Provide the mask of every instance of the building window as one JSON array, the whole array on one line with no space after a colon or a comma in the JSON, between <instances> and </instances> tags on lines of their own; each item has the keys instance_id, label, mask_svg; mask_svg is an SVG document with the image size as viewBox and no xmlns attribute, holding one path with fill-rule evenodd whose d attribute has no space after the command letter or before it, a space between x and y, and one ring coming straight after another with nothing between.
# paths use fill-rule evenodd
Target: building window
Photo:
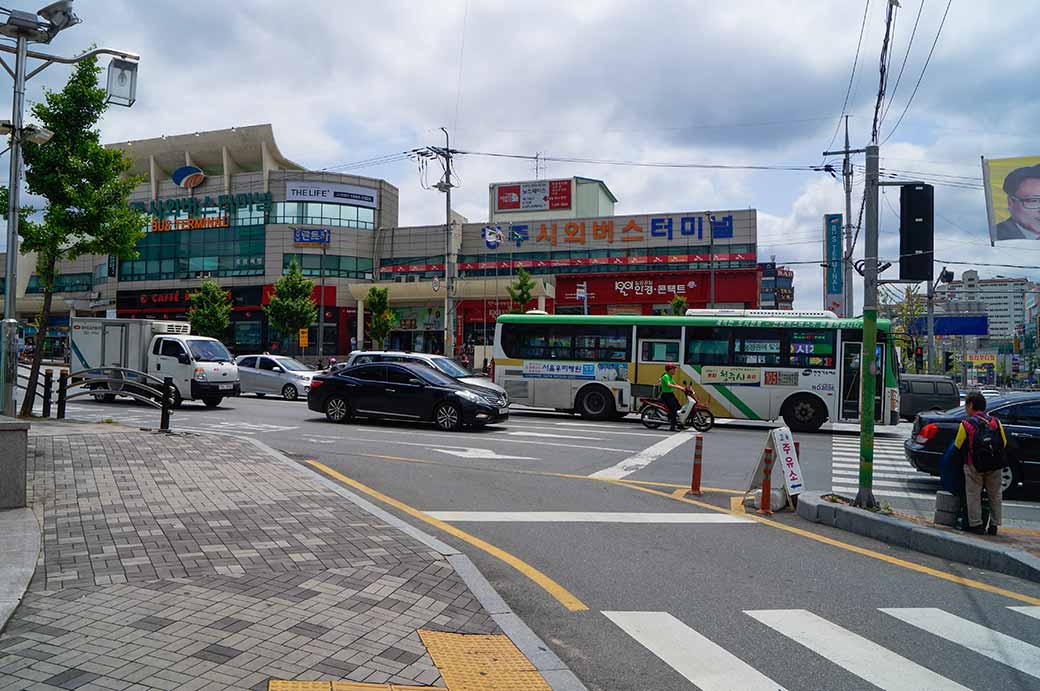
<instances>
[{"instance_id":1,"label":"building window","mask_svg":"<svg viewBox=\"0 0 1040 691\"><path fill-rule=\"evenodd\" d=\"M81 292L87 292L91 290L93 286L93 274L89 272L84 273L64 274L57 275L55 279L54 292L58 293ZM38 275L32 275L27 285L26 293L39 294L45 292Z\"/></svg>"},{"instance_id":2,"label":"building window","mask_svg":"<svg viewBox=\"0 0 1040 691\"><path fill-rule=\"evenodd\" d=\"M119 281L170 280L198 278L202 277L262 276L264 272L265 237L263 224L225 229L221 228L155 233L149 233L137 243L138 259L121 261L119 267Z\"/></svg>"},{"instance_id":3,"label":"building window","mask_svg":"<svg viewBox=\"0 0 1040 691\"><path fill-rule=\"evenodd\" d=\"M324 262L324 276L329 277L352 278L361 279L372 278L373 264L372 258L334 255L326 255ZM291 263L295 260L305 276L318 277L322 276L322 254L284 254L283 259L283 275L288 272Z\"/></svg>"}]
</instances>

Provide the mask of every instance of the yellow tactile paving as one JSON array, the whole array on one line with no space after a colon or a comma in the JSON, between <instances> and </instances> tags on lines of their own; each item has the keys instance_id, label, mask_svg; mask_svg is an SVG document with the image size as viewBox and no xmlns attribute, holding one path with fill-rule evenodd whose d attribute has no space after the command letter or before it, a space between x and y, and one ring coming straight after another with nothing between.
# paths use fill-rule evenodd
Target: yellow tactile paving
<instances>
[{"instance_id":1,"label":"yellow tactile paving","mask_svg":"<svg viewBox=\"0 0 1040 691\"><path fill-rule=\"evenodd\" d=\"M551 691L551 687L506 635L486 635L460 634L419 630L419 634L434 663L439 669L449 691Z\"/></svg>"}]
</instances>

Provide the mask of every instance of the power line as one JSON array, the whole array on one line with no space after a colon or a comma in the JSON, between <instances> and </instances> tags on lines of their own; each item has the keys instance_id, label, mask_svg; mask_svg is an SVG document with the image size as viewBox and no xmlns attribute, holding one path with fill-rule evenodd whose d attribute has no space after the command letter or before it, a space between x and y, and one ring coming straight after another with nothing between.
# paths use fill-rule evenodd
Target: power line
<instances>
[{"instance_id":1,"label":"power line","mask_svg":"<svg viewBox=\"0 0 1040 691\"><path fill-rule=\"evenodd\" d=\"M881 122L883 123L891 107L900 84L901 80L916 33L917 29L922 13L925 0L921 0L906 50L893 88L887 105L881 117Z\"/></svg>"},{"instance_id":2,"label":"power line","mask_svg":"<svg viewBox=\"0 0 1040 691\"><path fill-rule=\"evenodd\" d=\"M560 157L538 156L539 161L555 161L553 162L640 167L734 170L801 171L833 172L831 167L823 165L769 165L763 164L753 165L694 163L652 162L600 159L591 159L572 157ZM533 160L537 157L533 155L458 150L453 152L460 155L469 155L528 160Z\"/></svg>"},{"instance_id":3,"label":"power line","mask_svg":"<svg viewBox=\"0 0 1040 691\"><path fill-rule=\"evenodd\" d=\"M887 60L889 53L889 47L897 4L893 0L889 0L886 11L886 22L880 58L879 73L879 83L873 118L871 142L876 144L878 140L879 117L886 90L887 74Z\"/></svg>"},{"instance_id":4,"label":"power line","mask_svg":"<svg viewBox=\"0 0 1040 691\"><path fill-rule=\"evenodd\" d=\"M853 85L856 71L869 8L870 4L870 0L866 0L855 55L848 86L841 110L831 141L826 150L831 149L839 131L842 119L845 115Z\"/></svg>"},{"instance_id":5,"label":"power line","mask_svg":"<svg viewBox=\"0 0 1040 691\"><path fill-rule=\"evenodd\" d=\"M895 132L906 114L916 94L925 74L931 58L940 36L950 8L953 0L948 0L945 10L933 41L918 79L912 92L905 106L896 123L892 129L881 143L883 144L887 142Z\"/></svg>"},{"instance_id":6,"label":"power line","mask_svg":"<svg viewBox=\"0 0 1040 691\"><path fill-rule=\"evenodd\" d=\"M462 97L464 54L466 31L468 16L469 0L466 0L464 4L464 12L462 24L462 30L460 42L457 83L457 93L455 107L455 111L452 129L457 130L460 107Z\"/></svg>"}]
</instances>

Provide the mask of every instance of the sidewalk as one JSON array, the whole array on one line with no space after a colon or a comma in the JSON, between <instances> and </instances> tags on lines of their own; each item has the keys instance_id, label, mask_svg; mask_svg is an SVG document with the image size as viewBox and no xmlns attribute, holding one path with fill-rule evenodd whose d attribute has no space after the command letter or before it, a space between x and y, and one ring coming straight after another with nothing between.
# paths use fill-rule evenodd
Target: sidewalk
<instances>
[{"instance_id":1,"label":"sidewalk","mask_svg":"<svg viewBox=\"0 0 1040 691\"><path fill-rule=\"evenodd\" d=\"M267 689L269 679L341 680L443 686L441 675L416 632L420 629L479 634L501 634L496 617L480 604L497 597L477 573L487 592L476 596L460 575L428 536L390 524L293 462L250 441L215 435L162 435L112 426L58 426L44 423L29 442L30 503L43 518L43 549L29 590L0 639L0 689L234 689Z\"/></svg>"}]
</instances>

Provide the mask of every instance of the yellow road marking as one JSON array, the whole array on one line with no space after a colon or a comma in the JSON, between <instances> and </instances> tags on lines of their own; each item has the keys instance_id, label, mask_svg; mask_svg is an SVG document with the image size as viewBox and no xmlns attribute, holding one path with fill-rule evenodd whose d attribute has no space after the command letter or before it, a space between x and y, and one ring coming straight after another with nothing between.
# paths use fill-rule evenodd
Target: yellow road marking
<instances>
[{"instance_id":1,"label":"yellow road marking","mask_svg":"<svg viewBox=\"0 0 1040 691\"><path fill-rule=\"evenodd\" d=\"M408 686L384 683L371 683L344 681L311 681L270 679L268 683L268 691L439 691L445 691L442 687L420 686Z\"/></svg>"},{"instance_id":2,"label":"yellow road marking","mask_svg":"<svg viewBox=\"0 0 1040 691\"><path fill-rule=\"evenodd\" d=\"M743 496L739 497L730 497L730 512L736 514L742 514L746 513L744 506L744 497Z\"/></svg>"},{"instance_id":3,"label":"yellow road marking","mask_svg":"<svg viewBox=\"0 0 1040 691\"><path fill-rule=\"evenodd\" d=\"M308 464L329 476L338 480L466 542L505 562L526 576L549 593L570 611L580 611L589 610L586 605L562 586L539 570L513 555L485 541L397 500L346 476L314 460L308 460Z\"/></svg>"},{"instance_id":4,"label":"yellow road marking","mask_svg":"<svg viewBox=\"0 0 1040 691\"><path fill-rule=\"evenodd\" d=\"M1018 593L971 579L943 572L932 568L821 535L806 530L767 519L752 513L744 513L745 518L813 540L904 568L962 585L1003 596L1008 598L1035 605L1040 605L1040 598ZM726 509L653 489L615 482L612 483L664 497L725 513L731 513Z\"/></svg>"},{"instance_id":5,"label":"yellow road marking","mask_svg":"<svg viewBox=\"0 0 1040 691\"><path fill-rule=\"evenodd\" d=\"M504 691L552 691L550 686L532 664L507 636L500 634L496 635L466 634L419 630L419 635L450 691L477 691L494 689Z\"/></svg>"}]
</instances>

